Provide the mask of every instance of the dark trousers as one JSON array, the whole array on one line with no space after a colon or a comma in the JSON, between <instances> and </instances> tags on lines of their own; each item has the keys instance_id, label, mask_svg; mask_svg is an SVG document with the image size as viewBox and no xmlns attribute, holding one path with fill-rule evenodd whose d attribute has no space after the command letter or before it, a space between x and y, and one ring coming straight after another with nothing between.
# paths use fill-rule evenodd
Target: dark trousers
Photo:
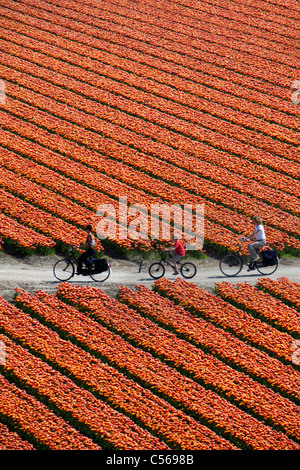
<instances>
[{"instance_id":1,"label":"dark trousers","mask_svg":"<svg viewBox=\"0 0 300 470\"><path fill-rule=\"evenodd\" d=\"M78 260L77 273L82 273L83 271L83 263L86 264L87 259L95 254L95 250L94 250L91 248L88 249L88 250L79 256Z\"/></svg>"}]
</instances>

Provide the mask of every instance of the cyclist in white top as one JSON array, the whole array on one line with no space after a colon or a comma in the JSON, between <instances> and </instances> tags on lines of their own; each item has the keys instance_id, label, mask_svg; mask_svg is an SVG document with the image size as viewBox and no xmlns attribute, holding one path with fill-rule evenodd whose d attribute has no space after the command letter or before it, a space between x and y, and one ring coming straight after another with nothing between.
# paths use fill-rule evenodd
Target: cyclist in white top
<instances>
[{"instance_id":1,"label":"cyclist in white top","mask_svg":"<svg viewBox=\"0 0 300 470\"><path fill-rule=\"evenodd\" d=\"M259 258L257 251L260 248L266 245L266 239L265 232L262 219L258 216L254 216L252 220L255 224L255 228L252 234L249 236L243 239L243 241L249 241L253 239L256 239L256 241L249 244L247 248L249 252L250 258L249 270L253 270L254 268L254 264Z\"/></svg>"}]
</instances>

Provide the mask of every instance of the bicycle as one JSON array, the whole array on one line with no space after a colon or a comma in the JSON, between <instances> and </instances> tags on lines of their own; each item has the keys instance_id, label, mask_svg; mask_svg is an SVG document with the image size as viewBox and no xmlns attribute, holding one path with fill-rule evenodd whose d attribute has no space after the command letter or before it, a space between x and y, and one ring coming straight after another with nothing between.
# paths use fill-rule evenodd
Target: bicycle
<instances>
[{"instance_id":1,"label":"bicycle","mask_svg":"<svg viewBox=\"0 0 300 470\"><path fill-rule=\"evenodd\" d=\"M240 245L237 251L226 255L220 260L219 266L221 271L225 276L229 277L233 277L238 275L246 262L245 256L242 251L243 242ZM266 264L261 254L264 249L260 249L258 252L260 259L254 263L253 267L262 275L271 275L277 270L279 261L277 256L275 261L273 265Z\"/></svg>"},{"instance_id":2,"label":"bicycle","mask_svg":"<svg viewBox=\"0 0 300 470\"><path fill-rule=\"evenodd\" d=\"M160 261L152 263L149 268L148 271L151 277L155 279L158 279L164 276L165 272L165 268L164 264L171 266L174 270L174 267L170 261L167 258L163 251L157 249L160 255ZM177 263L179 271L184 278L192 279L197 273L197 268L193 263L189 262L184 262L178 261Z\"/></svg>"},{"instance_id":3,"label":"bicycle","mask_svg":"<svg viewBox=\"0 0 300 470\"><path fill-rule=\"evenodd\" d=\"M75 274L75 268L78 264L78 261L75 255L76 255L77 246L73 246L73 247L69 249L69 255L65 258L58 261L54 264L53 269L54 276L60 281L65 282L72 278ZM110 276L111 272L111 268L109 263L105 259L101 258L97 258L94 256L92 256L87 259L86 263L86 269L83 270L82 275L85 276L90 276L92 280L98 282L102 282L106 280Z\"/></svg>"}]
</instances>

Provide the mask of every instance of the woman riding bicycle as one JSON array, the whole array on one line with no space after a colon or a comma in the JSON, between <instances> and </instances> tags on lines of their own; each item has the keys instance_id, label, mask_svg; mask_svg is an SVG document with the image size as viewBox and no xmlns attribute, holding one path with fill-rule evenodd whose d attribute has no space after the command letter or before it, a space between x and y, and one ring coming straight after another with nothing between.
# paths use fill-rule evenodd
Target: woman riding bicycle
<instances>
[{"instance_id":1,"label":"woman riding bicycle","mask_svg":"<svg viewBox=\"0 0 300 470\"><path fill-rule=\"evenodd\" d=\"M79 256L78 261L77 270L77 274L82 274L83 272L83 263L86 263L87 259L90 257L95 255L96 251L95 239L92 233L92 226L88 224L85 228L87 235L85 243L79 245L79 248L87 250L84 253Z\"/></svg>"},{"instance_id":2,"label":"woman riding bicycle","mask_svg":"<svg viewBox=\"0 0 300 470\"><path fill-rule=\"evenodd\" d=\"M266 245L266 238L262 218L258 216L254 216L252 221L255 225L255 229L251 235L245 238L241 237L241 241L249 241L256 238L256 241L249 244L247 248L250 256L250 261L248 271L254 270L254 263L260 259L257 250L262 247Z\"/></svg>"},{"instance_id":3,"label":"woman riding bicycle","mask_svg":"<svg viewBox=\"0 0 300 470\"><path fill-rule=\"evenodd\" d=\"M185 249L184 247L177 237L172 236L171 239L173 243L173 247L167 248L163 251L170 251L172 257L172 261L171 262L174 267L175 270L173 274L176 275L180 274L178 270L178 266L177 263L185 254Z\"/></svg>"}]
</instances>

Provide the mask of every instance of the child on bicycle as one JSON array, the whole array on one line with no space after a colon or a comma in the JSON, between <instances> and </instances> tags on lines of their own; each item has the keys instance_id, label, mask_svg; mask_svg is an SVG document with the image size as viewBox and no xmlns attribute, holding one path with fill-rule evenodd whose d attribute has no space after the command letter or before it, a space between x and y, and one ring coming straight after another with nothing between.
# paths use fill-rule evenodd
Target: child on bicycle
<instances>
[{"instance_id":1,"label":"child on bicycle","mask_svg":"<svg viewBox=\"0 0 300 470\"><path fill-rule=\"evenodd\" d=\"M175 270L173 274L178 275L179 274L177 262L185 255L185 249L181 242L180 242L178 238L172 235L171 239L173 244L172 247L167 248L163 251L170 251L172 258L171 264L173 265Z\"/></svg>"},{"instance_id":2,"label":"child on bicycle","mask_svg":"<svg viewBox=\"0 0 300 470\"><path fill-rule=\"evenodd\" d=\"M92 226L88 224L85 228L86 233L87 231L87 236L85 242L85 243L79 245L79 248L87 250L79 256L78 261L77 270L77 274L82 274L83 272L83 263L86 263L87 259L90 257L95 255L96 251L96 246L94 237L92 233Z\"/></svg>"},{"instance_id":3,"label":"child on bicycle","mask_svg":"<svg viewBox=\"0 0 300 470\"><path fill-rule=\"evenodd\" d=\"M261 217L255 215L252 220L255 225L255 229L251 235L245 238L241 237L241 241L249 241L256 238L256 241L249 244L247 248L250 256L250 262L248 267L248 271L254 270L254 263L259 260L259 256L257 252L258 249L266 245L266 239L265 232L262 219Z\"/></svg>"}]
</instances>

